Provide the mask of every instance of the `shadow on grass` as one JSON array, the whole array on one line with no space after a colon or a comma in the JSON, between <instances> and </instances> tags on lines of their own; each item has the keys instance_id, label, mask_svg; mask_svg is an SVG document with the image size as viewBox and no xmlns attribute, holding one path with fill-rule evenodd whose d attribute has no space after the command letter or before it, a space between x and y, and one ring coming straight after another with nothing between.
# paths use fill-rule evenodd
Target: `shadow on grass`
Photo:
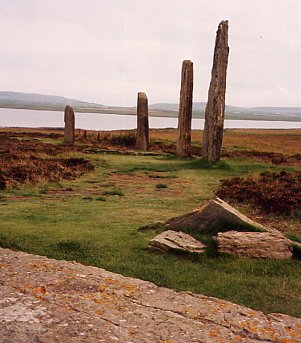
<instances>
[{"instance_id":1,"label":"shadow on grass","mask_svg":"<svg viewBox=\"0 0 301 343\"><path fill-rule=\"evenodd\" d=\"M292 244L294 245L292 245L292 250L293 258L300 260L301 260L301 247L297 245Z\"/></svg>"},{"instance_id":2,"label":"shadow on grass","mask_svg":"<svg viewBox=\"0 0 301 343\"><path fill-rule=\"evenodd\" d=\"M135 165L133 166L129 165L127 168L123 168L117 172L127 173L131 173L137 171L167 172L172 172L181 170L185 169L190 170L209 170L232 171L232 168L230 164L224 161L220 161L216 163L211 163L203 159L197 158L189 158L185 159L174 156L162 156L154 158L158 163L151 162L145 163L139 166Z\"/></svg>"},{"instance_id":3,"label":"shadow on grass","mask_svg":"<svg viewBox=\"0 0 301 343\"><path fill-rule=\"evenodd\" d=\"M3 235L0 235L0 247L15 250L21 250L23 249L23 245L22 242L20 243L12 239L8 238Z\"/></svg>"},{"instance_id":4,"label":"shadow on grass","mask_svg":"<svg viewBox=\"0 0 301 343\"><path fill-rule=\"evenodd\" d=\"M183 163L180 168L183 169L183 168L188 169L207 169L232 170L231 166L226 162L225 161L221 161L214 163L209 162L201 158L181 158L177 156L162 156L154 158L159 161L175 161L174 167L178 166L179 162ZM170 163L166 166L170 166L171 164Z\"/></svg>"},{"instance_id":5,"label":"shadow on grass","mask_svg":"<svg viewBox=\"0 0 301 343\"><path fill-rule=\"evenodd\" d=\"M82 242L75 240L70 240L62 240L55 243L49 245L49 247L55 254L59 256L59 258L63 258L69 260L78 260L80 261L86 259L90 259L94 257L95 251L99 251L96 246L93 242Z\"/></svg>"},{"instance_id":6,"label":"shadow on grass","mask_svg":"<svg viewBox=\"0 0 301 343\"><path fill-rule=\"evenodd\" d=\"M233 169L232 168L228 163L224 161L220 161L216 163L211 163L203 159L194 159L183 165L183 168L190 169L197 169L216 170L230 171Z\"/></svg>"}]
</instances>

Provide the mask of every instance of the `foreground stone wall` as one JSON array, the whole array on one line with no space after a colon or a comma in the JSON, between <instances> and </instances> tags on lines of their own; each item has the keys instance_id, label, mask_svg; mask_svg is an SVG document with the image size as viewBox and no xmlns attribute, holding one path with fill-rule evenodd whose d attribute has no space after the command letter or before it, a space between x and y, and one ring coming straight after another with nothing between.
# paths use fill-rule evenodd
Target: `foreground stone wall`
<instances>
[{"instance_id":1,"label":"foreground stone wall","mask_svg":"<svg viewBox=\"0 0 301 343\"><path fill-rule=\"evenodd\" d=\"M85 342L89 343L110 342L163 342L167 343L210 342L242 342L246 343L257 342L287 342L294 343L301 342L301 319L279 314L264 314L236 304L210 297L158 287L151 283L111 273L102 269L86 266L76 263L52 260L47 258L0 248L0 342L11 343L20 342L24 343L41 342Z\"/></svg>"}]
</instances>

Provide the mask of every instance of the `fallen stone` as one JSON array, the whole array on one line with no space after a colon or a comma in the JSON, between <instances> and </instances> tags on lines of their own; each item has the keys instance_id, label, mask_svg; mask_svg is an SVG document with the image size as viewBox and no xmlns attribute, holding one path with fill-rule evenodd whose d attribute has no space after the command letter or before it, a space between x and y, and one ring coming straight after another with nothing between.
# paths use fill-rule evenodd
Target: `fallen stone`
<instances>
[{"instance_id":1,"label":"fallen stone","mask_svg":"<svg viewBox=\"0 0 301 343\"><path fill-rule=\"evenodd\" d=\"M291 246L291 241L287 239L281 234L269 232L246 232L229 231L218 233L216 237L214 237L217 243L219 252L245 257L267 258L276 259L288 259L292 257Z\"/></svg>"},{"instance_id":2,"label":"fallen stone","mask_svg":"<svg viewBox=\"0 0 301 343\"><path fill-rule=\"evenodd\" d=\"M148 282L115 274L100 268L86 266L73 262L59 261L48 258L0 248L0 341L7 343L20 342L24 343L41 342L45 343L64 342L72 343L79 342L95 343L104 342L171 342L176 343L199 342L205 343L226 342L237 342L252 343L267 342L272 343L287 342L296 343L301 342L301 319L281 314L268 314L226 301L189 292L179 292L166 288L160 287Z\"/></svg>"},{"instance_id":3,"label":"fallen stone","mask_svg":"<svg viewBox=\"0 0 301 343\"><path fill-rule=\"evenodd\" d=\"M172 250L179 250L191 252L196 253L203 253L206 247L204 244L187 234L182 232L178 232L170 230L168 230L158 235L149 242L149 247L159 250L164 252Z\"/></svg>"},{"instance_id":4,"label":"fallen stone","mask_svg":"<svg viewBox=\"0 0 301 343\"><path fill-rule=\"evenodd\" d=\"M215 200L211 200L203 207L187 214L177 217L172 218L163 223L166 229L174 229L189 228L206 232L214 232L225 231L226 226L231 226L238 230L240 226L245 232L247 227L255 229L259 231L270 231L260 224L255 222L247 217L224 201L217 197Z\"/></svg>"}]
</instances>

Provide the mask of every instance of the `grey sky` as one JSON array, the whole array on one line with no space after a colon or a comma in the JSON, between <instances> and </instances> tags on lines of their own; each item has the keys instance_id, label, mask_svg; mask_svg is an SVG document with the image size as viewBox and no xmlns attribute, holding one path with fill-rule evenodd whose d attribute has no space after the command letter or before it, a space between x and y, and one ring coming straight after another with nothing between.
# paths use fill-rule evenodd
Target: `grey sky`
<instances>
[{"instance_id":1,"label":"grey sky","mask_svg":"<svg viewBox=\"0 0 301 343\"><path fill-rule=\"evenodd\" d=\"M59 95L111 105L135 105L137 91L147 91L150 103L161 102L178 102L181 65L183 59L190 59L194 62L195 78L194 101L206 101L209 84L215 35L218 24L223 19L229 19L229 43L230 49L227 92L227 103L240 106L301 106L301 0L28 0L0 0L1 9L0 54L0 90L10 90Z\"/></svg>"}]
</instances>

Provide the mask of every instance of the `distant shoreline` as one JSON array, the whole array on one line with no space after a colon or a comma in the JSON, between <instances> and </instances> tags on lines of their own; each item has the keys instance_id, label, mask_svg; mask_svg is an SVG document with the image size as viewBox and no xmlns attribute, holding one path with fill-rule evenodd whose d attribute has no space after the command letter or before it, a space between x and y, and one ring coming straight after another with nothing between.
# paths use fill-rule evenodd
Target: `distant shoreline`
<instances>
[{"instance_id":1,"label":"distant shoreline","mask_svg":"<svg viewBox=\"0 0 301 343\"><path fill-rule=\"evenodd\" d=\"M234 115L236 114L225 112L225 120L242 120L265 121L274 121L297 122L301 122L301 119L292 116L286 115L287 116L277 114L273 115L257 114L246 114ZM136 115L136 109L131 107L127 108L119 107L97 108L76 108L75 106L74 111L80 113L100 114L123 115ZM11 109L26 110L45 111L64 112L64 107L62 106L61 108L48 106L7 106L1 105L0 109ZM159 110L149 109L149 117L156 117L177 118L178 116L177 111ZM192 117L195 119L204 119L204 113L200 112L193 112Z\"/></svg>"},{"instance_id":2,"label":"distant shoreline","mask_svg":"<svg viewBox=\"0 0 301 343\"><path fill-rule=\"evenodd\" d=\"M58 111L52 110L53 111L42 110L22 109L0 108L0 126L5 127L64 127L64 113L62 110ZM109 113L87 113L76 112L76 127L86 130L95 130L102 131L135 129L137 126L137 119L133 111L130 115L123 111L122 115L116 113L111 110ZM257 129L293 129L297 128L301 129L301 122L293 121L250 120L246 119L230 119L226 116L224 126L225 129L239 128L244 129L252 128ZM178 128L178 119L176 115L172 117L164 116L157 116L157 111L155 116L150 115L149 122L149 128ZM200 118L193 118L191 124L192 130L203 129L205 120Z\"/></svg>"}]
</instances>

